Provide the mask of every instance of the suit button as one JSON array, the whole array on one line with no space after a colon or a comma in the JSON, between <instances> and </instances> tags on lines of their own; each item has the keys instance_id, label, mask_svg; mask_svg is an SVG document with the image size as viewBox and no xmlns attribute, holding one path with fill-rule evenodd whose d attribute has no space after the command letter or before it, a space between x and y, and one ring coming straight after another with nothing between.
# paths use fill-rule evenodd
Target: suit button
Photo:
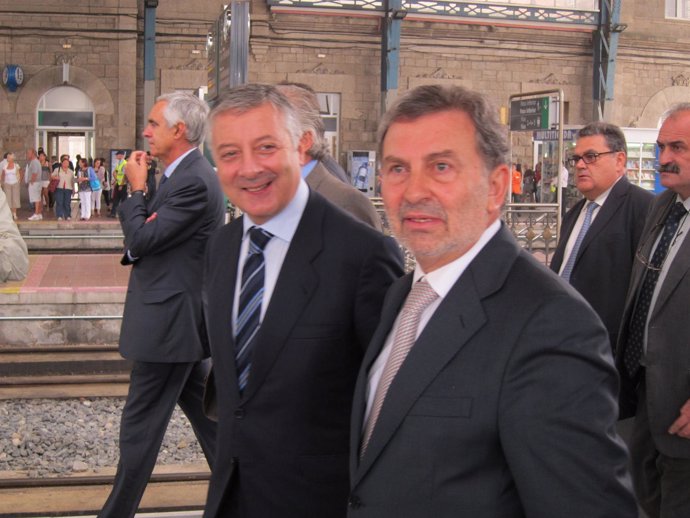
<instances>
[{"instance_id":1,"label":"suit button","mask_svg":"<svg viewBox=\"0 0 690 518\"><path fill-rule=\"evenodd\" d=\"M360 499L356 496L355 495L351 495L348 502L348 506L352 509L357 509L361 507L362 503Z\"/></svg>"},{"instance_id":2,"label":"suit button","mask_svg":"<svg viewBox=\"0 0 690 518\"><path fill-rule=\"evenodd\" d=\"M245 410L242 408L237 408L234 412L234 417L237 419L243 419L245 416Z\"/></svg>"}]
</instances>

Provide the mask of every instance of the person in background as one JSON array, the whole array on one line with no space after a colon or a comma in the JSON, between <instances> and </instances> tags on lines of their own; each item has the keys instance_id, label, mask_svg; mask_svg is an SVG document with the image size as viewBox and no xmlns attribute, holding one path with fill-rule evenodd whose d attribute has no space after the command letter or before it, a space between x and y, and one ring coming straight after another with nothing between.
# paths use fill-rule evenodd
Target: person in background
<instances>
[{"instance_id":1,"label":"person in background","mask_svg":"<svg viewBox=\"0 0 690 518\"><path fill-rule=\"evenodd\" d=\"M52 207L51 200L51 194L49 190L51 171L49 163L48 165L46 154L41 151L38 155L39 162L41 166L41 202L44 210L48 211Z\"/></svg>"},{"instance_id":2,"label":"person in background","mask_svg":"<svg viewBox=\"0 0 690 518\"><path fill-rule=\"evenodd\" d=\"M602 121L585 125L578 133L575 147L568 161L575 171L574 178L575 186L584 197L566 213L562 223L558 243L549 267L566 280L587 300L603 321L608 331L612 352L615 347L636 251L653 195L649 192L630 183L626 178L627 147L624 133L616 126Z\"/></svg>"},{"instance_id":3,"label":"person in background","mask_svg":"<svg viewBox=\"0 0 690 518\"><path fill-rule=\"evenodd\" d=\"M125 240L125 250L121 262L131 267L119 341L120 354L132 362L129 390L120 423L119 449L120 456L112 490L98 517L103 518L130 518L134 516L153 470L172 413L178 404L189 420L209 464L213 470L217 427L203 413L202 400L207 366L208 348L203 335L201 288L204 252L209 236L224 223L225 208L217 177L211 165L198 149L205 137L208 109L205 103L192 94L177 92L158 97L149 114L143 135L155 157L165 164L165 180L154 199L147 201L144 196L147 176L146 152L134 151L129 158L126 173L133 192L120 206L118 212Z\"/></svg>"},{"instance_id":4,"label":"person in background","mask_svg":"<svg viewBox=\"0 0 690 518\"><path fill-rule=\"evenodd\" d=\"M17 220L17 209L21 207L20 196L20 185L22 181L22 172L20 167L15 161L15 156L12 152L6 154L4 166L0 172L0 181L4 192L7 199L7 203L12 213L13 220Z\"/></svg>"},{"instance_id":5,"label":"person in background","mask_svg":"<svg viewBox=\"0 0 690 518\"><path fill-rule=\"evenodd\" d=\"M630 447L635 488L640 505L649 518L690 517L690 320L687 315L690 297L690 220L688 211L690 207L690 102L672 106L664 115L657 139L660 183L666 189L653 200L641 238L631 276L616 352L622 383L620 402L621 418L634 416Z\"/></svg>"},{"instance_id":6,"label":"person in background","mask_svg":"<svg viewBox=\"0 0 690 518\"><path fill-rule=\"evenodd\" d=\"M116 159L111 176L112 180L111 185L111 194L113 198L111 211L108 217L116 218L119 204L123 202L127 197L127 178L125 174L126 163L124 151L118 150L116 153Z\"/></svg>"},{"instance_id":7,"label":"person in background","mask_svg":"<svg viewBox=\"0 0 690 518\"><path fill-rule=\"evenodd\" d=\"M92 197L91 177L90 172L94 171L90 166L89 168L87 159L83 158L79 160L77 172L77 180L80 203L80 221L86 221L90 220L91 215Z\"/></svg>"},{"instance_id":8,"label":"person in background","mask_svg":"<svg viewBox=\"0 0 690 518\"><path fill-rule=\"evenodd\" d=\"M8 205L4 191L0 190L0 282L23 280L28 272L29 264L28 252L27 247L13 219L12 213Z\"/></svg>"},{"instance_id":9,"label":"person in background","mask_svg":"<svg viewBox=\"0 0 690 518\"><path fill-rule=\"evenodd\" d=\"M106 175L106 171L101 158L95 158L93 165L94 175L100 184L101 189L94 189L92 184L92 207L93 209L92 214L95 216L102 216L101 205L101 201Z\"/></svg>"},{"instance_id":10,"label":"person in background","mask_svg":"<svg viewBox=\"0 0 690 518\"><path fill-rule=\"evenodd\" d=\"M55 193L56 201L56 213L58 221L71 220L71 197L73 193L75 179L73 170L70 167L70 163L68 155L61 155L61 166L52 172L52 177L59 179Z\"/></svg>"},{"instance_id":11,"label":"person in background","mask_svg":"<svg viewBox=\"0 0 690 518\"><path fill-rule=\"evenodd\" d=\"M328 148L325 138L325 129L319 110L318 101L314 92L306 85L294 83L282 83L276 86L277 90L282 93L296 110L306 141L305 149L300 151L301 174L310 188L323 196L329 201L355 218L369 225L378 230L382 230L381 220L369 198L361 192L329 172L325 166L324 159L328 156Z\"/></svg>"},{"instance_id":12,"label":"person in background","mask_svg":"<svg viewBox=\"0 0 690 518\"><path fill-rule=\"evenodd\" d=\"M154 196L156 191L156 183L157 161L153 159L153 158L148 150L146 156L147 168L146 191L146 196L147 200L151 200Z\"/></svg>"},{"instance_id":13,"label":"person in background","mask_svg":"<svg viewBox=\"0 0 690 518\"><path fill-rule=\"evenodd\" d=\"M512 200L513 203L519 203L523 192L523 188L522 184L523 180L522 169L522 164L516 164L511 174L511 182L512 190L511 188Z\"/></svg>"},{"instance_id":14,"label":"person in background","mask_svg":"<svg viewBox=\"0 0 690 518\"><path fill-rule=\"evenodd\" d=\"M42 183L41 179L42 171L40 162L34 149L27 149L26 154L27 163L25 173L28 178L28 185L29 201L34 205L34 214L27 219L31 221L38 221L43 219L42 210L43 209L41 196L42 188Z\"/></svg>"}]
</instances>

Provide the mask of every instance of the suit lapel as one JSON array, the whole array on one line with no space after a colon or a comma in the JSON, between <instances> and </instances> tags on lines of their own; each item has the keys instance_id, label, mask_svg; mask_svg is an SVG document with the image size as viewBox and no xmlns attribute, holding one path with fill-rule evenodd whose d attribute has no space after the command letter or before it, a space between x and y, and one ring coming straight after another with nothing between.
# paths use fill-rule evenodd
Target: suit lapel
<instances>
[{"instance_id":1,"label":"suit lapel","mask_svg":"<svg viewBox=\"0 0 690 518\"><path fill-rule=\"evenodd\" d=\"M364 414L367 406L367 393L369 374L372 365L380 353L407 295L411 288L413 274L408 274L394 282L389 289L383 304L381 317L376 330L366 351L359 374L354 394L350 441L351 441L351 451L358 453L351 456L351 473L354 473L358 465L360 444L362 435Z\"/></svg>"},{"instance_id":2,"label":"suit lapel","mask_svg":"<svg viewBox=\"0 0 690 518\"><path fill-rule=\"evenodd\" d=\"M603 206L599 210L599 211L585 236L579 251L577 260L579 259L592 241L595 240L597 235L603 230L614 215L616 214L623 203L630 187L629 181L623 176L613 187Z\"/></svg>"},{"instance_id":3,"label":"suit lapel","mask_svg":"<svg viewBox=\"0 0 690 518\"><path fill-rule=\"evenodd\" d=\"M221 372L232 373L232 381L229 385L239 399L239 389L235 364L235 344L232 323L233 305L243 228L242 219L240 218L227 227L227 234L221 235L220 239L227 238L227 243L221 243L221 251L216 259L221 266L215 268L217 274L208 281L212 283L211 293L215 295L213 299L208 301L209 320L214 319L225 324L208 326L208 330L217 330L216 343L221 345L214 350L214 364L223 364L224 368Z\"/></svg>"},{"instance_id":4,"label":"suit lapel","mask_svg":"<svg viewBox=\"0 0 690 518\"><path fill-rule=\"evenodd\" d=\"M195 149L182 160L175 169L174 173L164 182L160 183L153 198L150 202L148 209L150 213L155 212L162 204L166 197L168 192L172 187L174 185L175 179L189 173L189 169L193 161L198 158L199 151Z\"/></svg>"},{"instance_id":5,"label":"suit lapel","mask_svg":"<svg viewBox=\"0 0 690 518\"><path fill-rule=\"evenodd\" d=\"M287 341L292 329L312 297L318 285L318 275L312 263L323 247L323 232L322 228L324 208L322 200L316 199L314 193L310 193L310 197L287 253L279 274L277 281L263 320L268 325L262 325L256 338L249 379L244 395L245 400L251 398L262 384Z\"/></svg>"},{"instance_id":6,"label":"suit lapel","mask_svg":"<svg viewBox=\"0 0 690 518\"><path fill-rule=\"evenodd\" d=\"M653 309L652 317L660 311L667 302L669 298L675 290L680 284L682 278L687 274L690 267L690 240L686 236L677 252L660 287L657 299ZM676 201L676 196L673 196L671 202L667 207L663 214L664 214L663 220L665 220L666 216Z\"/></svg>"},{"instance_id":7,"label":"suit lapel","mask_svg":"<svg viewBox=\"0 0 690 518\"><path fill-rule=\"evenodd\" d=\"M504 284L519 250L510 233L503 224L499 231L472 262L440 304L421 334L392 382L365 454L353 478L355 484L372 465L390 440L414 404L443 369L486 323L487 319L481 300L495 292Z\"/></svg>"}]
</instances>

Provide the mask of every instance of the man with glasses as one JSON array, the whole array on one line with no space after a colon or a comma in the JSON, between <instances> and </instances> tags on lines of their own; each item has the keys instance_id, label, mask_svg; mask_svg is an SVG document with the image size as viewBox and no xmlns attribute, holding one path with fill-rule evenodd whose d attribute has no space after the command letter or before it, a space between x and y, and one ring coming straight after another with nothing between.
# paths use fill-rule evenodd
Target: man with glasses
<instances>
[{"instance_id":1,"label":"man with glasses","mask_svg":"<svg viewBox=\"0 0 690 518\"><path fill-rule=\"evenodd\" d=\"M576 145L573 153L568 160L570 166L575 168L575 185L584 197L564 217L558 244L550 265L552 270L558 273L583 295L603 321L608 331L611 345L615 345L635 254L652 198L652 194L630 183L625 174L627 157L625 136L617 126L603 122L594 122L583 127L578 133Z\"/></svg>"},{"instance_id":2,"label":"man with glasses","mask_svg":"<svg viewBox=\"0 0 690 518\"><path fill-rule=\"evenodd\" d=\"M650 518L690 516L690 323L688 307L690 299L690 240L685 238L690 231L690 220L687 216L690 205L690 102L674 106L666 115L658 136L660 182L667 190L654 200L642 236L632 273L617 349L617 364L621 374L621 417L635 416L630 446L635 487L640 504Z\"/></svg>"}]
</instances>

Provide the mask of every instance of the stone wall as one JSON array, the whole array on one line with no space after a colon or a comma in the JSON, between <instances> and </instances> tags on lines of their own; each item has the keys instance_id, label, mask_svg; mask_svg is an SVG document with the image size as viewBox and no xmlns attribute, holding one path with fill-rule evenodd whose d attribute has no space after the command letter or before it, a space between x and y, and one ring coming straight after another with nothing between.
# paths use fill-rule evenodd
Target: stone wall
<instances>
[{"instance_id":1,"label":"stone wall","mask_svg":"<svg viewBox=\"0 0 690 518\"><path fill-rule=\"evenodd\" d=\"M141 133L146 117L143 95L143 0L24 0L19 7L17 0L0 0L3 27L0 31L0 56L3 62L23 65L26 83L14 94L0 87L0 149L18 152L35 143L36 103L47 90L62 84L62 62L70 62L70 83L87 93L96 107L96 153L104 156L111 147L143 147ZM585 31L558 31L535 28L444 23L407 17L402 23L399 92L430 82L461 84L487 93L498 107L508 108L510 95L539 90L563 89L567 103L567 125L580 125L592 120L592 33ZM381 109L380 74L381 18L372 15L356 16L270 12L264 0L253 0L248 80L274 83L283 80L306 82L319 91L341 93L340 162L349 149L376 149L375 132ZM674 101L690 99L689 21L664 19L664 0L625 0L622 9L622 22L628 26L620 37L614 100L608 104L607 119L622 126L655 127L662 112ZM205 45L207 32L221 13L222 0L203 0L191 4L186 0L163 0L157 10L155 95L179 89L193 90L207 83ZM514 135L513 144L516 161L528 162L532 152L529 134Z\"/></svg>"}]
</instances>

